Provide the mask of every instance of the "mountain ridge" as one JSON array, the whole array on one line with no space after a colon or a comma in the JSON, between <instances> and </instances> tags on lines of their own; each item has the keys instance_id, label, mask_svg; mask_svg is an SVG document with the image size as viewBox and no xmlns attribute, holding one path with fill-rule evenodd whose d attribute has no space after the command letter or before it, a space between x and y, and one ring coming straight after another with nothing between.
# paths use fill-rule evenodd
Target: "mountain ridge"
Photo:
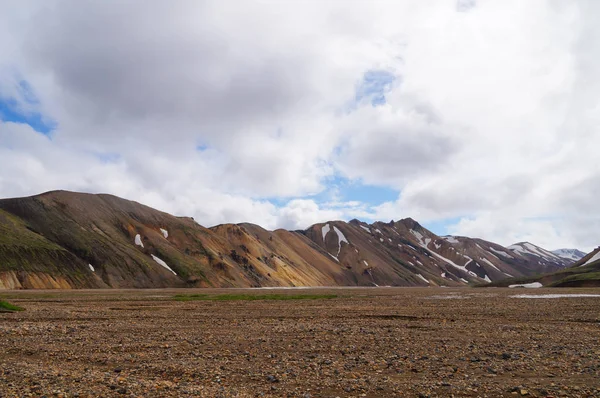
<instances>
[{"instance_id":1,"label":"mountain ridge","mask_svg":"<svg viewBox=\"0 0 600 398\"><path fill-rule=\"evenodd\" d=\"M557 271L525 278L516 278L492 282L487 286L502 287L596 287L600 287L600 246L599 246L568 267Z\"/></svg>"},{"instance_id":2,"label":"mountain ridge","mask_svg":"<svg viewBox=\"0 0 600 398\"><path fill-rule=\"evenodd\" d=\"M563 248L561 249L557 249L552 251L552 253L564 258L570 259L574 261L578 261L582 259L587 254L577 249L571 248Z\"/></svg>"},{"instance_id":3,"label":"mountain ridge","mask_svg":"<svg viewBox=\"0 0 600 398\"><path fill-rule=\"evenodd\" d=\"M367 223L356 219L347 222L338 220L315 224L302 231L275 230L269 231L252 223L220 224L206 229L189 217L174 216L139 203L108 194L90 194L58 190L23 198L0 199L0 288L63 288L226 287L311 286L459 286L559 270L573 263L535 245L535 251L527 246L514 250L481 239L464 237L439 237L410 217L396 221Z\"/></svg>"}]
</instances>

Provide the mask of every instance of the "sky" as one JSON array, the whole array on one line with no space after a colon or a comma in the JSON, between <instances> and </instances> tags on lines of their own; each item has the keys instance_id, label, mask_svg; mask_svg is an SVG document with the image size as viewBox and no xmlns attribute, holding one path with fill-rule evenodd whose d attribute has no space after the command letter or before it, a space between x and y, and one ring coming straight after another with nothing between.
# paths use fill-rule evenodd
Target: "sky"
<instances>
[{"instance_id":1,"label":"sky","mask_svg":"<svg viewBox=\"0 0 600 398\"><path fill-rule=\"evenodd\" d=\"M178 215L192 216L203 226L251 221L267 228L303 229L312 224L336 219L391 220L411 217L437 233L478 237L505 245L526 240L549 249L573 247L589 251L600 244L600 67L600 1L529 0L262 1L54 0L36 1L0 2L0 197L27 196L58 189L118 195Z\"/></svg>"}]
</instances>

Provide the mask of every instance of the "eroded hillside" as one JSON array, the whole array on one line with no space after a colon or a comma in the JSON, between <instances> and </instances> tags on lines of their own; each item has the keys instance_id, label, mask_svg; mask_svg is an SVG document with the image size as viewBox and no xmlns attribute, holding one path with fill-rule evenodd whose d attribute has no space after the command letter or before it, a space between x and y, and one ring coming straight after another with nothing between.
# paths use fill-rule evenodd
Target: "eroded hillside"
<instances>
[{"instance_id":1,"label":"eroded hillside","mask_svg":"<svg viewBox=\"0 0 600 398\"><path fill-rule=\"evenodd\" d=\"M437 236L410 218L395 222L367 224L356 220L350 222L334 221L313 225L304 231L266 230L254 224L227 224L206 228L187 217L176 217L141 204L112 196L55 191L31 197L0 200L0 288L108 288L332 286L458 286L559 270L571 261L527 243L517 248L508 248L479 239Z\"/></svg>"}]
</instances>

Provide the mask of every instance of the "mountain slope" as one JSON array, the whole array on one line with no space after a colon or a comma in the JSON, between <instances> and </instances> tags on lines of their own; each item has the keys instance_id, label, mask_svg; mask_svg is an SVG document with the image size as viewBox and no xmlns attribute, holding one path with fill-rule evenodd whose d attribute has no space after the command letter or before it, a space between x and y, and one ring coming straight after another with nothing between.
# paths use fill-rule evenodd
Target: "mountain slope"
<instances>
[{"instance_id":1,"label":"mountain slope","mask_svg":"<svg viewBox=\"0 0 600 398\"><path fill-rule=\"evenodd\" d=\"M47 278L54 277L64 282L60 287L180 287L187 286L244 287L253 286L336 285L335 272L329 274L319 271L319 267L328 270L336 268L324 255L320 255L322 260L307 272L308 264L275 264L286 268L285 274L271 270L265 260L250 257L229 241L225 233L217 233L227 226L215 227L215 231L202 227L189 218L175 217L140 204L108 195L95 195L58 191L32 197L1 200L3 240L11 236L29 236L32 243L18 249L13 238L1 247L0 279L6 280L2 287L16 288L27 287L26 279L41 273ZM295 250L282 242L279 255L293 258ZM316 249L304 244L305 256L313 255ZM275 254L267 248L261 253L268 259L274 258ZM21 256L22 251L34 253L27 257ZM240 233L244 228L235 226L234 230ZM39 287L56 287L47 284Z\"/></svg>"},{"instance_id":2,"label":"mountain slope","mask_svg":"<svg viewBox=\"0 0 600 398\"><path fill-rule=\"evenodd\" d=\"M563 248L565 249L560 249L554 250L551 252L561 257L576 262L583 258L586 254L586 253L576 249L569 249Z\"/></svg>"},{"instance_id":3,"label":"mountain slope","mask_svg":"<svg viewBox=\"0 0 600 398\"><path fill-rule=\"evenodd\" d=\"M593 251L585 256L570 267L554 272L527 278L519 278L494 282L489 286L499 286L504 287L514 285L537 283L545 287L600 287L600 246Z\"/></svg>"},{"instance_id":4,"label":"mountain slope","mask_svg":"<svg viewBox=\"0 0 600 398\"><path fill-rule=\"evenodd\" d=\"M560 256L552 252L528 242L520 242L506 247L514 253L527 258L535 259L543 268L547 268L544 272L550 272L555 267L562 268L571 265L575 261Z\"/></svg>"},{"instance_id":5,"label":"mountain slope","mask_svg":"<svg viewBox=\"0 0 600 398\"><path fill-rule=\"evenodd\" d=\"M538 255L524 255L513 252L499 245L479 239L460 237L439 237L412 219L408 218L396 222L367 224L354 219L348 223L337 221L314 225L304 232L311 240L326 250L331 257L343 267L352 270L361 284L371 283L375 285L390 284L400 285L449 286L505 279L510 277L537 274L541 272L559 270L565 263L560 261L550 262Z\"/></svg>"},{"instance_id":6,"label":"mountain slope","mask_svg":"<svg viewBox=\"0 0 600 398\"><path fill-rule=\"evenodd\" d=\"M211 287L324 286L342 285L347 286L456 286L530 275L560 269L566 261L555 255L550 260L545 250L538 248L531 253L508 249L488 241L463 237L439 237L410 218L395 222L367 224L356 220L350 222L334 221L313 225L304 231L266 230L254 224L224 224L206 229L188 217L176 217L140 204L113 196L54 191L31 197L0 200L0 288L84 288Z\"/></svg>"},{"instance_id":7,"label":"mountain slope","mask_svg":"<svg viewBox=\"0 0 600 398\"><path fill-rule=\"evenodd\" d=\"M0 271L0 289L17 288L67 288L71 286L107 287L100 279L86 271L87 264L67 250L38 234L30 230L22 220L7 212L0 210Z\"/></svg>"}]
</instances>

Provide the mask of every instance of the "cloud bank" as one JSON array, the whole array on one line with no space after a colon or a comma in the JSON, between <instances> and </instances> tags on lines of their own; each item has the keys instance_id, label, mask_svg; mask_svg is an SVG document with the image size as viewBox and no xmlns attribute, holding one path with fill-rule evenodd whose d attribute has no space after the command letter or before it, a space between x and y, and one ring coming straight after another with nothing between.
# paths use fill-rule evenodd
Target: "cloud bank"
<instances>
[{"instance_id":1,"label":"cloud bank","mask_svg":"<svg viewBox=\"0 0 600 398\"><path fill-rule=\"evenodd\" d=\"M55 189L108 192L181 215L193 215L202 225L248 221L270 228L300 228L329 219L398 219L404 217L444 225L445 232L479 237L505 244L526 239L551 249L568 245L588 250L599 244L600 217L596 199L600 190L599 127L600 59L600 6L596 2L510 1L380 1L349 4L341 1L309 2L254 2L180 1L173 3L134 0L98 2L51 1L0 4L0 144L0 197L19 196ZM397 192L397 200L374 198L367 202L339 201L332 180L386 188Z\"/></svg>"}]
</instances>

